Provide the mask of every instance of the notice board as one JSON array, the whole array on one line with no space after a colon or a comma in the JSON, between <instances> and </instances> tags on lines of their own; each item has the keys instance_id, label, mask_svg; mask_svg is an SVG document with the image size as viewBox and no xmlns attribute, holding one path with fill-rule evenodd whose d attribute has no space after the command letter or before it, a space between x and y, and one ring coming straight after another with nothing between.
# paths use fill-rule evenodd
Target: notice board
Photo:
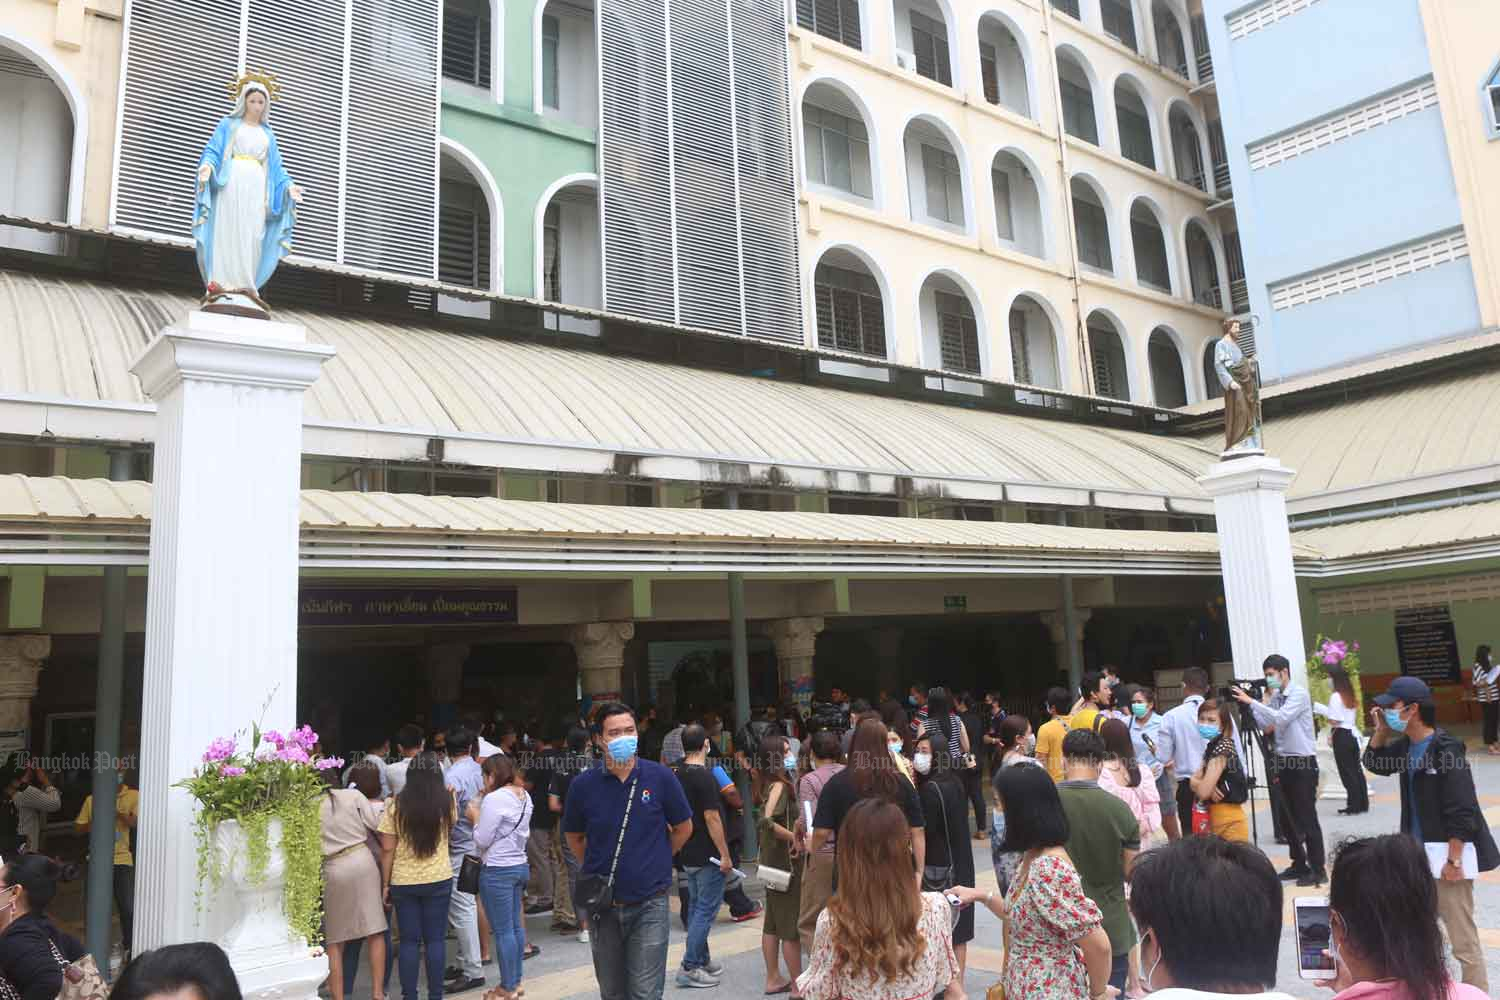
<instances>
[{"instance_id":1,"label":"notice board","mask_svg":"<svg viewBox=\"0 0 1500 1000\"><path fill-rule=\"evenodd\" d=\"M1459 651L1454 626L1447 604L1418 608L1398 609L1395 613L1395 626L1398 660L1402 674L1418 678L1431 685L1461 682Z\"/></svg>"}]
</instances>

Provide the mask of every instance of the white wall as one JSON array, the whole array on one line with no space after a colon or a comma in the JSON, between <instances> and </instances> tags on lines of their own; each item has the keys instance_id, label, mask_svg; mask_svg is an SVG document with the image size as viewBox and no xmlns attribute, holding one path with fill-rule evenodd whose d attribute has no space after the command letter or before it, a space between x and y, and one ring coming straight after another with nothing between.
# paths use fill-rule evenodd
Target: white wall
<instances>
[{"instance_id":1,"label":"white wall","mask_svg":"<svg viewBox=\"0 0 1500 1000\"><path fill-rule=\"evenodd\" d=\"M1000 245L1039 257L1046 257L1039 191L1028 170L1013 156L998 157L993 168L1005 173L1008 178L1013 236L1010 240L999 238ZM993 179L986 176L986 181L993 188Z\"/></svg>"},{"instance_id":2,"label":"white wall","mask_svg":"<svg viewBox=\"0 0 1500 1000\"><path fill-rule=\"evenodd\" d=\"M1030 93L1023 53L1008 27L994 17L986 17L979 22L979 39L994 46L997 56L997 76L1002 106L1028 117L1032 114L1030 109L1033 98Z\"/></svg>"},{"instance_id":3,"label":"white wall","mask_svg":"<svg viewBox=\"0 0 1500 1000\"><path fill-rule=\"evenodd\" d=\"M1061 388L1056 343L1056 335L1046 314L1036 305L1028 300L1018 300L1012 308L1021 310L1025 315L1027 352L1031 367L1031 384L1045 388ZM1007 315L1006 320L1008 329L1009 319Z\"/></svg>"},{"instance_id":4,"label":"white wall","mask_svg":"<svg viewBox=\"0 0 1500 1000\"><path fill-rule=\"evenodd\" d=\"M556 110L544 108L544 113L590 128L597 127L598 88L595 25L592 16L568 4L550 2L545 11L546 15L558 17L559 27L558 97L560 108Z\"/></svg>"},{"instance_id":5,"label":"white wall","mask_svg":"<svg viewBox=\"0 0 1500 1000\"><path fill-rule=\"evenodd\" d=\"M73 145L73 121L66 99L49 78L0 70L0 213L62 222L66 221ZM13 227L0 227L0 245L53 254L61 251L61 237Z\"/></svg>"},{"instance_id":6,"label":"white wall","mask_svg":"<svg viewBox=\"0 0 1500 1000\"><path fill-rule=\"evenodd\" d=\"M592 308L602 308L602 276L597 202L593 200L570 200L559 197L559 238L561 246L562 269L560 278L562 302L566 304Z\"/></svg>"}]
</instances>

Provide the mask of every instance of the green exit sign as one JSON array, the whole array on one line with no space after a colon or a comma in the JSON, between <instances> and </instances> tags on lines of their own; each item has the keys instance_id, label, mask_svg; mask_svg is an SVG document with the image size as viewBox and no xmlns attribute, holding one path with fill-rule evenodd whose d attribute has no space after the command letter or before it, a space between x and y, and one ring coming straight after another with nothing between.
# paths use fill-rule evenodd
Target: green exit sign
<instances>
[{"instance_id":1,"label":"green exit sign","mask_svg":"<svg viewBox=\"0 0 1500 1000\"><path fill-rule=\"evenodd\" d=\"M946 595L943 600L945 612L965 612L967 609L967 597L964 595Z\"/></svg>"}]
</instances>

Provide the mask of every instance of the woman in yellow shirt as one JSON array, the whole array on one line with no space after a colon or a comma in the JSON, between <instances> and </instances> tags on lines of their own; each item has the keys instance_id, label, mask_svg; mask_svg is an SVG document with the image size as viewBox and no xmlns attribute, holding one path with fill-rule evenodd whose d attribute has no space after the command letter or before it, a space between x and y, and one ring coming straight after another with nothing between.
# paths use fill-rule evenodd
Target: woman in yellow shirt
<instances>
[{"instance_id":1,"label":"woman in yellow shirt","mask_svg":"<svg viewBox=\"0 0 1500 1000\"><path fill-rule=\"evenodd\" d=\"M378 826L382 849L381 865L385 905L395 907L400 929L399 968L404 1000L417 1000L420 951L425 945L428 1000L441 1000L446 953L445 938L453 876L448 849L448 836L456 817L456 798L445 786L437 756L429 753L416 757L408 767L406 783L399 795L389 801Z\"/></svg>"},{"instance_id":2,"label":"woman in yellow shirt","mask_svg":"<svg viewBox=\"0 0 1500 1000\"><path fill-rule=\"evenodd\" d=\"M121 948L127 955L131 953L133 940L133 909L135 876L131 844L132 832L136 825L139 808L139 792L127 785L121 774L116 796L112 863L113 867L112 889L121 924ZM85 798L74 825L79 832L88 832L92 826L93 798L91 794Z\"/></svg>"}]
</instances>

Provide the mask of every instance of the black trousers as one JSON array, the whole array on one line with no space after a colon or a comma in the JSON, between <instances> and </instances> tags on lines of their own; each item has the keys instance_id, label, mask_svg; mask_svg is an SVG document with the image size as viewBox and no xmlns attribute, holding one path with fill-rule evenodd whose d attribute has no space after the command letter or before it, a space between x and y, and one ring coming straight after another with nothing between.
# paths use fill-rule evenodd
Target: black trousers
<instances>
[{"instance_id":1,"label":"black trousers","mask_svg":"<svg viewBox=\"0 0 1500 1000\"><path fill-rule=\"evenodd\" d=\"M119 911L122 933L122 948L127 954L131 952L133 941L133 913L135 870L133 865L117 865L113 865L113 892L114 900Z\"/></svg>"},{"instance_id":2,"label":"black trousers","mask_svg":"<svg viewBox=\"0 0 1500 1000\"><path fill-rule=\"evenodd\" d=\"M984 832L989 831L989 818L988 807L984 796L983 783L980 767L963 770L963 784L974 812L977 831Z\"/></svg>"},{"instance_id":3,"label":"black trousers","mask_svg":"<svg viewBox=\"0 0 1500 1000\"><path fill-rule=\"evenodd\" d=\"M1182 835L1186 837L1192 835L1192 813L1195 797L1191 789L1191 785L1189 779L1179 779L1177 785L1176 801Z\"/></svg>"},{"instance_id":4,"label":"black trousers","mask_svg":"<svg viewBox=\"0 0 1500 1000\"><path fill-rule=\"evenodd\" d=\"M1277 768L1283 799L1283 816L1288 836L1291 860L1294 867L1324 871L1326 867L1324 842L1316 807L1318 772L1317 760L1315 756L1299 757L1284 756L1277 759Z\"/></svg>"},{"instance_id":5,"label":"black trousers","mask_svg":"<svg viewBox=\"0 0 1500 1000\"><path fill-rule=\"evenodd\" d=\"M1332 730L1331 742L1340 779L1346 792L1346 810L1351 813L1364 813L1369 807L1367 782L1361 765L1357 739L1349 728L1339 727Z\"/></svg>"},{"instance_id":6,"label":"black trousers","mask_svg":"<svg viewBox=\"0 0 1500 1000\"><path fill-rule=\"evenodd\" d=\"M1500 742L1500 701L1481 702L1483 722L1483 739L1486 746L1493 746Z\"/></svg>"},{"instance_id":7,"label":"black trousers","mask_svg":"<svg viewBox=\"0 0 1500 1000\"><path fill-rule=\"evenodd\" d=\"M1278 841L1289 840L1284 820L1285 810L1283 790L1277 772L1278 762L1282 759L1271 754L1262 753L1262 759L1265 771L1265 782L1273 824L1273 837Z\"/></svg>"}]
</instances>

